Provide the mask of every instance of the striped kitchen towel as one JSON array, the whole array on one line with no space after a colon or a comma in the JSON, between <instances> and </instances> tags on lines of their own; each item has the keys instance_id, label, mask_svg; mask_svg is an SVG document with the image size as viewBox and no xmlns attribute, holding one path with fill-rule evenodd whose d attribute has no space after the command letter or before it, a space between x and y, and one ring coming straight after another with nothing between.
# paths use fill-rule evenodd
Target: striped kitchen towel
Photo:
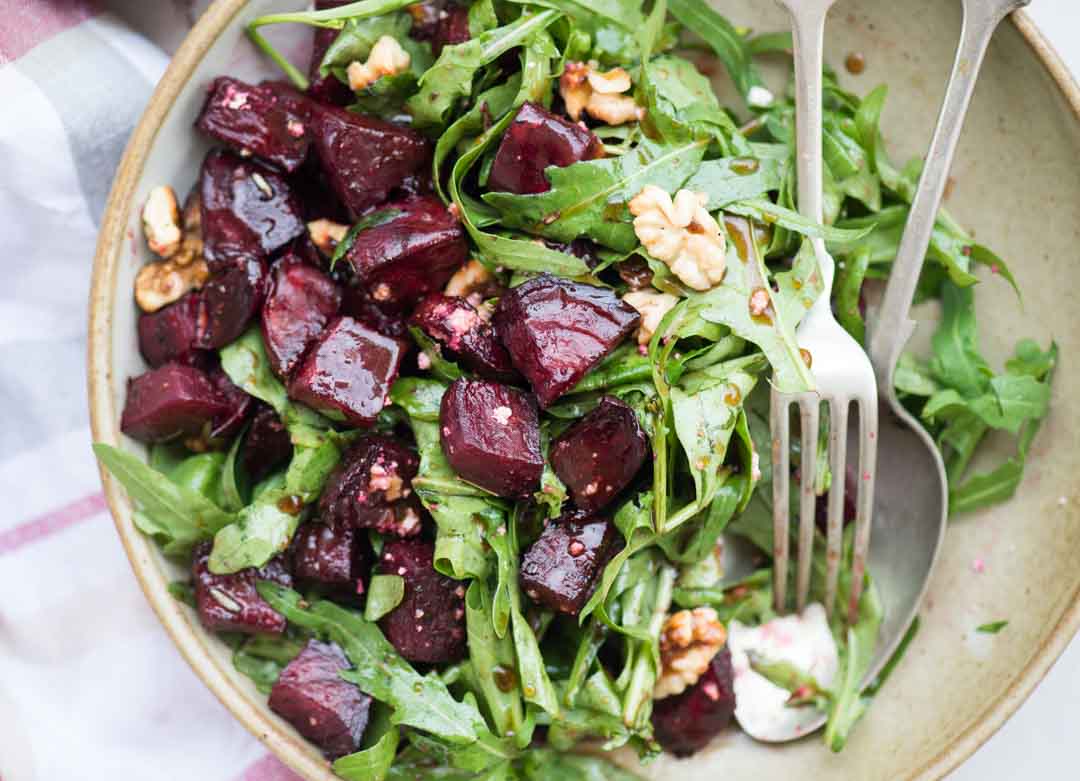
<instances>
[{"instance_id":1,"label":"striped kitchen towel","mask_svg":"<svg viewBox=\"0 0 1080 781\"><path fill-rule=\"evenodd\" d=\"M0 490L5 506L0 517L0 775L1 781L66 781L172 779L211 781L293 781L297 779L234 721L177 654L138 589L108 516L91 452L84 378L87 292L97 227L123 147L168 59L150 38L175 43L198 6L161 0L0 0L0 241L7 273L0 288Z\"/></svg>"}]
</instances>

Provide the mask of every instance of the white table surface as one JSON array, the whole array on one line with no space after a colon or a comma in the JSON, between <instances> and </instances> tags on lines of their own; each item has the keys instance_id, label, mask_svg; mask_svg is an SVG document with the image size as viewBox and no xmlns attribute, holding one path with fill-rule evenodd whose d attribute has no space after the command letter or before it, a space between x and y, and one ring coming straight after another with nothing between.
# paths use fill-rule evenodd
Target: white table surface
<instances>
[{"instance_id":1,"label":"white table surface","mask_svg":"<svg viewBox=\"0 0 1080 781\"><path fill-rule=\"evenodd\" d=\"M1015 781L1029 778L1044 781L1070 780L1080 778L1073 752L1080 716L1080 639L1075 639L1031 697L991 740L949 777L951 781ZM1029 11L1074 74L1080 75L1080 0L1033 0ZM106 5L138 26L157 26L162 20L158 17L176 14L175 5L171 3L143 3L130 0L107 0ZM181 33L178 29L175 39L160 41L167 47L177 44ZM187 1L197 10L206 5L206 0Z\"/></svg>"}]
</instances>

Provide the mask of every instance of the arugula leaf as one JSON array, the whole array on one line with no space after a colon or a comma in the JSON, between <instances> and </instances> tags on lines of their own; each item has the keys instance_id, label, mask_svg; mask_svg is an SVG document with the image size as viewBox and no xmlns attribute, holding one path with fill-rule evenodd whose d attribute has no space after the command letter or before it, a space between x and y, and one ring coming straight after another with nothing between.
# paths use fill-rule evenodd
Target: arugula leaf
<instances>
[{"instance_id":1,"label":"arugula leaf","mask_svg":"<svg viewBox=\"0 0 1080 781\"><path fill-rule=\"evenodd\" d=\"M500 735L516 734L520 731L524 722L524 710L521 698L521 692L514 672L515 664L515 653L511 637L498 635L492 623L493 605L492 595L483 579L473 580L467 591L465 601L468 638L469 658L496 731Z\"/></svg>"},{"instance_id":2,"label":"arugula leaf","mask_svg":"<svg viewBox=\"0 0 1080 781\"><path fill-rule=\"evenodd\" d=\"M613 522L624 537L625 545L611 560L605 567L596 589L579 614L579 623L584 624L585 620L596 610L603 612L613 588L627 561L634 555L655 542L656 536L652 518L654 505L652 492L646 492L625 503L614 513Z\"/></svg>"},{"instance_id":3,"label":"arugula leaf","mask_svg":"<svg viewBox=\"0 0 1080 781\"><path fill-rule=\"evenodd\" d=\"M154 470L133 454L102 443L95 443L93 450L98 459L123 486L138 509L134 519L140 530L163 541L165 552L170 555L186 555L196 543L209 538L234 520L234 514L223 510L197 490L176 483L161 473Z\"/></svg>"},{"instance_id":4,"label":"arugula leaf","mask_svg":"<svg viewBox=\"0 0 1080 781\"><path fill-rule=\"evenodd\" d=\"M251 679L261 693L268 694L280 675L281 670L302 651L304 643L297 638L279 635L253 635L245 640L233 653L232 661L235 668Z\"/></svg>"},{"instance_id":5,"label":"arugula leaf","mask_svg":"<svg viewBox=\"0 0 1080 781\"><path fill-rule=\"evenodd\" d=\"M649 184L674 193L699 166L707 141L697 140L675 145L663 144L646 139L631 151L618 157L578 162L566 167L549 167L546 172L552 188L544 193L528 195L494 192L484 193L484 201L498 209L505 225L564 242L585 236L618 251L631 251L638 243L631 222L624 218L625 204Z\"/></svg>"},{"instance_id":6,"label":"arugula leaf","mask_svg":"<svg viewBox=\"0 0 1080 781\"><path fill-rule=\"evenodd\" d=\"M752 198L728 204L724 210L729 213L751 218L770 225L778 225L791 231L813 238L820 238L827 241L841 243L849 243L857 241L869 232L869 228L842 228L819 224L790 209L760 198Z\"/></svg>"},{"instance_id":7,"label":"arugula leaf","mask_svg":"<svg viewBox=\"0 0 1080 781\"><path fill-rule=\"evenodd\" d=\"M640 781L640 777L616 765L601 757L562 753L548 749L537 748L529 751L523 758L521 764L522 777L527 781Z\"/></svg>"},{"instance_id":8,"label":"arugula leaf","mask_svg":"<svg viewBox=\"0 0 1080 781\"><path fill-rule=\"evenodd\" d=\"M771 191L777 191L781 188L787 162L771 158L739 157L729 157L704 161L682 187L697 192L704 192L710 197L706 208L710 211L721 209L732 203L763 198Z\"/></svg>"},{"instance_id":9,"label":"arugula leaf","mask_svg":"<svg viewBox=\"0 0 1080 781\"><path fill-rule=\"evenodd\" d=\"M1000 620L981 625L977 627L976 631L980 633L989 634L997 634L1009 624L1009 621L1005 620Z\"/></svg>"},{"instance_id":10,"label":"arugula leaf","mask_svg":"<svg viewBox=\"0 0 1080 781\"><path fill-rule=\"evenodd\" d=\"M831 703L824 736L826 745L834 752L841 751L857 721L863 716L869 705L869 699L861 696L864 686L864 679L872 661L878 634L883 617L883 607L875 585L869 580L861 596L858 616L855 624L847 629L845 643L840 646L840 664L830 695Z\"/></svg>"},{"instance_id":11,"label":"arugula leaf","mask_svg":"<svg viewBox=\"0 0 1080 781\"><path fill-rule=\"evenodd\" d=\"M377 574L371 576L367 589L367 593L364 608L364 620L375 623L396 608L401 602L404 596L404 579L397 575L387 575Z\"/></svg>"},{"instance_id":12,"label":"arugula leaf","mask_svg":"<svg viewBox=\"0 0 1080 781\"><path fill-rule=\"evenodd\" d=\"M749 145L738 131L733 120L721 107L708 79L700 73L692 63L680 57L664 55L648 62L643 69L643 82L648 122L655 127L661 137L670 143L678 143L704 137L716 140L727 155L750 155Z\"/></svg>"},{"instance_id":13,"label":"arugula leaf","mask_svg":"<svg viewBox=\"0 0 1080 781\"><path fill-rule=\"evenodd\" d=\"M698 35L710 46L723 64L740 94L751 104L750 94L753 87L764 88L764 83L753 63L747 40L721 15L703 0L668 0L671 14L689 30Z\"/></svg>"},{"instance_id":14,"label":"arugula leaf","mask_svg":"<svg viewBox=\"0 0 1080 781\"><path fill-rule=\"evenodd\" d=\"M481 716L474 706L454 700L442 682L434 676L420 676L397 652L374 623L365 621L360 615L328 601L320 600L308 606L297 592L269 581L258 581L258 593L292 623L329 638L340 646L354 667L341 673L341 677L357 685L361 690L393 708L392 723L429 732L454 745L465 745L476 741L485 728Z\"/></svg>"},{"instance_id":15,"label":"arugula leaf","mask_svg":"<svg viewBox=\"0 0 1080 781\"><path fill-rule=\"evenodd\" d=\"M373 720L368 725L364 734L365 749L339 758L332 765L335 774L346 781L383 781L388 775L395 759L400 739L400 731L392 722L390 709L383 707L375 707Z\"/></svg>"}]
</instances>

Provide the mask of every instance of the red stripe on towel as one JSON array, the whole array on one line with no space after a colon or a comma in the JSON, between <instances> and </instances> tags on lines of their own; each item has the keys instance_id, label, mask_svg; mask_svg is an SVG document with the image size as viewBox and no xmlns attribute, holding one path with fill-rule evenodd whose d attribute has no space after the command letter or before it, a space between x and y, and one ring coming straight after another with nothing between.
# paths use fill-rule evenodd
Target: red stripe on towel
<instances>
[{"instance_id":1,"label":"red stripe on towel","mask_svg":"<svg viewBox=\"0 0 1080 781\"><path fill-rule=\"evenodd\" d=\"M236 781L303 781L303 779L284 765L274 755L267 755L249 766Z\"/></svg>"},{"instance_id":2,"label":"red stripe on towel","mask_svg":"<svg viewBox=\"0 0 1080 781\"><path fill-rule=\"evenodd\" d=\"M0 532L0 555L11 553L27 545L55 534L104 512L107 506L104 495L100 492L89 495L37 517L22 523L9 530Z\"/></svg>"},{"instance_id":3,"label":"red stripe on towel","mask_svg":"<svg viewBox=\"0 0 1080 781\"><path fill-rule=\"evenodd\" d=\"M39 44L59 33L101 12L101 0L0 0L0 65L15 60Z\"/></svg>"}]
</instances>

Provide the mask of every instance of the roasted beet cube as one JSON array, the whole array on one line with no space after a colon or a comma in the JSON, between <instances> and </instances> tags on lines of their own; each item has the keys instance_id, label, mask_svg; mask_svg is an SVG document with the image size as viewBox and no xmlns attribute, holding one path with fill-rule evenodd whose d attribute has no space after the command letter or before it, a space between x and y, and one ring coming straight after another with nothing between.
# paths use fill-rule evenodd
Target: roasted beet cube
<instances>
[{"instance_id":1,"label":"roasted beet cube","mask_svg":"<svg viewBox=\"0 0 1080 781\"><path fill-rule=\"evenodd\" d=\"M400 654L408 661L426 663L444 663L456 661L464 656L466 645L464 610L465 585L436 572L433 565L434 545L430 542L417 539L387 541L379 558L380 573L399 575L404 579L405 589L403 601L380 622L386 637Z\"/></svg>"},{"instance_id":2,"label":"roasted beet cube","mask_svg":"<svg viewBox=\"0 0 1080 781\"><path fill-rule=\"evenodd\" d=\"M605 506L628 485L645 461L649 449L648 440L633 409L615 397L606 396L601 399L599 406L553 441L549 453L550 462L556 474L567 487L576 506L585 511L595 512Z\"/></svg>"},{"instance_id":3,"label":"roasted beet cube","mask_svg":"<svg viewBox=\"0 0 1080 781\"><path fill-rule=\"evenodd\" d=\"M254 398L232 382L228 376L220 366L215 366L208 373L209 378L225 400L228 406L228 412L214 417L209 434L210 439L221 440L230 440L241 430L253 408Z\"/></svg>"},{"instance_id":4,"label":"roasted beet cube","mask_svg":"<svg viewBox=\"0 0 1080 781\"><path fill-rule=\"evenodd\" d=\"M339 317L328 326L309 350L288 386L290 396L336 420L346 421L358 426L370 426L384 406L390 387L397 375L406 347L397 340L386 337L361 325L350 317Z\"/></svg>"},{"instance_id":5,"label":"roasted beet cube","mask_svg":"<svg viewBox=\"0 0 1080 781\"><path fill-rule=\"evenodd\" d=\"M664 749L680 757L688 756L705 747L711 740L728 726L733 716L736 706L730 650L726 646L718 652L705 672L695 685L681 694L660 699L653 703L652 720L656 738Z\"/></svg>"},{"instance_id":6,"label":"roasted beet cube","mask_svg":"<svg viewBox=\"0 0 1080 781\"><path fill-rule=\"evenodd\" d=\"M288 462L292 455L293 451L290 435L276 412L268 405L258 402L242 447L240 461L245 472L252 482L257 482Z\"/></svg>"},{"instance_id":7,"label":"roasted beet cube","mask_svg":"<svg viewBox=\"0 0 1080 781\"><path fill-rule=\"evenodd\" d=\"M294 535L291 545L294 577L302 583L329 587L345 596L357 596L363 593L370 564L368 557L368 544L360 538L362 533L350 527L311 522L301 526Z\"/></svg>"},{"instance_id":8,"label":"roasted beet cube","mask_svg":"<svg viewBox=\"0 0 1080 781\"><path fill-rule=\"evenodd\" d=\"M441 53L443 47L449 45L455 45L467 42L470 38L468 9L455 3L450 3L444 11L440 13L432 42L433 51L437 55Z\"/></svg>"},{"instance_id":9,"label":"roasted beet cube","mask_svg":"<svg viewBox=\"0 0 1080 781\"><path fill-rule=\"evenodd\" d=\"M355 283L348 285L344 288L340 313L352 317L368 328L388 337L408 341L408 332L405 317L407 313L402 311L400 306L376 301L366 286L359 284Z\"/></svg>"},{"instance_id":10,"label":"roasted beet cube","mask_svg":"<svg viewBox=\"0 0 1080 781\"><path fill-rule=\"evenodd\" d=\"M410 498L412 494L411 481L417 474L419 463L418 455L403 442L385 435L371 435L360 439L347 450L328 480L320 499L319 512L324 521L336 527L364 528L401 536L413 536L421 531L421 518Z\"/></svg>"},{"instance_id":11,"label":"roasted beet cube","mask_svg":"<svg viewBox=\"0 0 1080 781\"><path fill-rule=\"evenodd\" d=\"M199 347L218 349L234 341L242 335L264 301L269 277L265 261L257 257L251 257L244 259L239 259L212 276L201 292L202 308L199 338Z\"/></svg>"},{"instance_id":12,"label":"roasted beet cube","mask_svg":"<svg viewBox=\"0 0 1080 781\"><path fill-rule=\"evenodd\" d=\"M607 520L578 512L567 513L546 525L540 536L523 555L520 570L521 584L527 596L535 602L554 610L571 615L577 615L593 592L601 572L613 551L617 535L614 526Z\"/></svg>"},{"instance_id":13,"label":"roasted beet cube","mask_svg":"<svg viewBox=\"0 0 1080 781\"><path fill-rule=\"evenodd\" d=\"M309 68L310 85L307 93L316 100L333 105L344 106L352 102L355 96L349 87L332 74L323 76L319 70L326 52L340 34L339 30L315 27L312 52ZM354 0L315 0L315 10L326 10L344 5Z\"/></svg>"},{"instance_id":14,"label":"roasted beet cube","mask_svg":"<svg viewBox=\"0 0 1080 781\"><path fill-rule=\"evenodd\" d=\"M138 335L140 351L147 362L154 368L170 361L189 362L196 350L202 299L198 293L189 293L174 303L155 312L140 314L138 322Z\"/></svg>"},{"instance_id":15,"label":"roasted beet cube","mask_svg":"<svg viewBox=\"0 0 1080 781\"><path fill-rule=\"evenodd\" d=\"M220 416L228 415L232 411L229 403L205 372L197 368L173 362L148 371L129 382L126 401L121 420L121 430L130 437L145 442L162 442L181 436L195 436L204 433L204 429Z\"/></svg>"},{"instance_id":16,"label":"roasted beet cube","mask_svg":"<svg viewBox=\"0 0 1080 781\"><path fill-rule=\"evenodd\" d=\"M251 85L224 75L216 79L212 84L201 114L196 123L197 128L210 137L221 142L239 154L249 153L262 160L289 172L296 170L305 159L310 142L310 132L302 114L295 112L289 101L280 99L273 89Z\"/></svg>"},{"instance_id":17,"label":"roasted beet cube","mask_svg":"<svg viewBox=\"0 0 1080 781\"><path fill-rule=\"evenodd\" d=\"M510 383L520 379L505 348L499 340L491 324L465 298L448 296L438 293L432 293L425 297L413 312L410 323L419 328L429 337L438 343L469 370L487 379Z\"/></svg>"},{"instance_id":18,"label":"roasted beet cube","mask_svg":"<svg viewBox=\"0 0 1080 781\"><path fill-rule=\"evenodd\" d=\"M501 298L494 317L496 331L509 352L515 366L531 384L541 407L545 408L573 387L590 369L623 341L639 324L640 316L634 308L622 301L610 290L544 274L529 280L510 291Z\"/></svg>"},{"instance_id":19,"label":"roasted beet cube","mask_svg":"<svg viewBox=\"0 0 1080 781\"><path fill-rule=\"evenodd\" d=\"M358 233L346 256L359 281L369 289L374 299L385 304L410 305L429 292L443 288L453 273L467 259L468 247L460 223L438 198L431 196L418 196L387 204L383 208L400 212L388 221Z\"/></svg>"},{"instance_id":20,"label":"roasted beet cube","mask_svg":"<svg viewBox=\"0 0 1080 781\"><path fill-rule=\"evenodd\" d=\"M292 587L292 578L281 557L274 558L260 569L249 568L236 573L221 575L211 573L208 563L212 545L208 542L201 545L195 550L193 562L193 577L197 609L202 624L211 631L224 631L251 634L265 633L280 634L286 629L286 619L272 608L256 591L257 580L269 580L288 587Z\"/></svg>"},{"instance_id":21,"label":"roasted beet cube","mask_svg":"<svg viewBox=\"0 0 1080 781\"><path fill-rule=\"evenodd\" d=\"M269 696L269 707L293 726L302 735L320 748L328 758L334 759L358 751L368 720L372 699L353 684L342 679L339 673L351 667L346 656L337 645L309 640L302 652L283 669Z\"/></svg>"},{"instance_id":22,"label":"roasted beet cube","mask_svg":"<svg viewBox=\"0 0 1080 781\"><path fill-rule=\"evenodd\" d=\"M564 167L580 161L597 157L601 150L600 141L592 132L575 123L551 113L538 104L528 102L523 105L503 136L495 156L488 181L489 189L520 194L530 194L544 192L550 189L550 184L544 172L548 166Z\"/></svg>"},{"instance_id":23,"label":"roasted beet cube","mask_svg":"<svg viewBox=\"0 0 1080 781\"><path fill-rule=\"evenodd\" d=\"M856 504L858 491L857 478L856 472L849 463L845 471L844 488L844 495L841 516L844 527L855 521L857 514ZM823 532L827 534L829 491L818 497L815 509L815 517L816 525Z\"/></svg>"},{"instance_id":24,"label":"roasted beet cube","mask_svg":"<svg viewBox=\"0 0 1080 781\"><path fill-rule=\"evenodd\" d=\"M430 147L427 141L415 131L374 118L321 104L314 112L315 148L330 185L355 220L371 207L382 203L393 189L399 186L404 178L426 166L430 158Z\"/></svg>"},{"instance_id":25,"label":"roasted beet cube","mask_svg":"<svg viewBox=\"0 0 1080 781\"><path fill-rule=\"evenodd\" d=\"M276 251L306 231L301 205L282 176L255 161L241 158L229 152L214 149L206 157L201 174L202 224L205 256L212 270L219 270L245 259L258 258Z\"/></svg>"},{"instance_id":26,"label":"roasted beet cube","mask_svg":"<svg viewBox=\"0 0 1080 781\"><path fill-rule=\"evenodd\" d=\"M460 477L500 496L515 498L527 497L538 488L544 463L540 447L538 415L534 399L528 394L516 388L489 381L459 379L453 383L443 396L440 412L441 445L449 464Z\"/></svg>"},{"instance_id":27,"label":"roasted beet cube","mask_svg":"<svg viewBox=\"0 0 1080 781\"><path fill-rule=\"evenodd\" d=\"M271 367L280 376L289 375L300 361L308 346L323 330L339 308L341 297L339 288L326 274L304 262L294 255L288 255L276 264L271 275L270 289L262 308L262 331Z\"/></svg>"}]
</instances>

